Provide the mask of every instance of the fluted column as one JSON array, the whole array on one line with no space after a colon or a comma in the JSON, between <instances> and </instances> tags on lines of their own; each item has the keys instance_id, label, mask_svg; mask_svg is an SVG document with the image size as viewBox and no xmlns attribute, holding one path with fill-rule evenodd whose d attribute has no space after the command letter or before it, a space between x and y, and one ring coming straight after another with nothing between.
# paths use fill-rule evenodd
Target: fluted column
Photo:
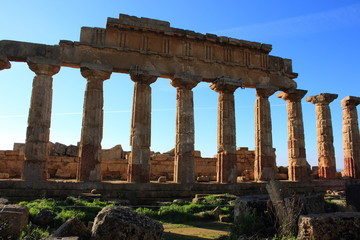
<instances>
[{"instance_id":1,"label":"fluted column","mask_svg":"<svg viewBox=\"0 0 360 240\"><path fill-rule=\"evenodd\" d=\"M276 90L263 89L259 88L255 90L257 99L255 103L255 152L254 175L254 181L261 181L274 179L276 168L276 162L274 150L272 143L272 134L271 115L270 104L268 99Z\"/></svg>"},{"instance_id":2,"label":"fluted column","mask_svg":"<svg viewBox=\"0 0 360 240\"><path fill-rule=\"evenodd\" d=\"M45 59L28 59L28 67L36 74L33 81L31 100L28 119L28 125L26 134L25 153L25 158L22 175L22 180L33 181L46 180L47 176L47 169L46 164L49 153L49 142L51 118L52 102L52 86L53 80L52 76L59 72L60 66L58 62Z\"/></svg>"},{"instance_id":3,"label":"fluted column","mask_svg":"<svg viewBox=\"0 0 360 240\"><path fill-rule=\"evenodd\" d=\"M192 89L198 84L199 80L185 77L180 77L176 76L169 81L177 90L176 101L177 99L176 116L176 141L175 148L174 171L174 182L179 183L185 184L194 182L194 113L193 94Z\"/></svg>"},{"instance_id":4,"label":"fluted column","mask_svg":"<svg viewBox=\"0 0 360 240\"><path fill-rule=\"evenodd\" d=\"M343 137L344 161L344 171L346 176L353 178L360 179L360 140L359 131L357 107L360 103L360 97L346 96L341 102L342 107L343 125L342 129Z\"/></svg>"},{"instance_id":5,"label":"fluted column","mask_svg":"<svg viewBox=\"0 0 360 240\"><path fill-rule=\"evenodd\" d=\"M12 66L11 65L9 61L5 56L1 55L0 56L0 70L8 69Z\"/></svg>"},{"instance_id":6,"label":"fluted column","mask_svg":"<svg viewBox=\"0 0 360 240\"><path fill-rule=\"evenodd\" d=\"M77 181L101 181L100 164L100 159L99 155L101 148L101 144L103 132L103 81L109 79L112 72L112 68L104 65L90 64L85 64L81 66L81 73L83 77L87 79L87 82L84 100L82 125L81 134L81 138L79 150L79 164L77 174Z\"/></svg>"},{"instance_id":7,"label":"fluted column","mask_svg":"<svg viewBox=\"0 0 360 240\"><path fill-rule=\"evenodd\" d=\"M310 179L310 167L306 160L305 140L304 133L301 99L304 97L308 90L293 89L276 95L287 102L286 107L287 107L288 123L288 146L289 176L289 180L294 181L302 181Z\"/></svg>"},{"instance_id":8,"label":"fluted column","mask_svg":"<svg viewBox=\"0 0 360 240\"><path fill-rule=\"evenodd\" d=\"M130 139L131 151L128 167L128 182L144 183L149 182L150 172L150 156L151 134L151 89L150 85L157 80L157 76L150 73L139 70L129 72L132 80L135 82L134 89L132 113L131 130L131 135Z\"/></svg>"},{"instance_id":9,"label":"fluted column","mask_svg":"<svg viewBox=\"0 0 360 240\"><path fill-rule=\"evenodd\" d=\"M226 81L225 79L219 79L210 85L211 89L219 93L218 102L218 115L217 138L217 181L221 183L235 183L237 180L237 171L236 140L235 110L234 93L237 88L242 86L241 82Z\"/></svg>"},{"instance_id":10,"label":"fluted column","mask_svg":"<svg viewBox=\"0 0 360 240\"><path fill-rule=\"evenodd\" d=\"M336 170L335 153L333 143L333 135L331 115L329 104L339 96L336 94L322 93L314 96L307 97L305 100L314 104L315 104L316 118L317 120L316 124L317 130L317 138L318 160L319 174L319 178L330 179L336 179Z\"/></svg>"}]
</instances>

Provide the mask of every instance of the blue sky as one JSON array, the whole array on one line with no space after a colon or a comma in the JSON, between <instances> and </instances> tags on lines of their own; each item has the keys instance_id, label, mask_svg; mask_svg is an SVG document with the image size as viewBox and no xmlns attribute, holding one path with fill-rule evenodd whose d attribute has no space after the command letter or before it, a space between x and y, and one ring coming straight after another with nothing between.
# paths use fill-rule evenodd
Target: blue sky
<instances>
[{"instance_id":1,"label":"blue sky","mask_svg":"<svg viewBox=\"0 0 360 240\"><path fill-rule=\"evenodd\" d=\"M66 0L58 1L22 0L2 1L0 19L0 40L13 40L55 45L61 40L79 41L81 26L98 27L105 27L107 17L117 18L120 13L169 21L172 27L187 29L202 33L209 33L257 42L272 44L274 48L270 54L293 60L293 71L299 73L297 80L298 88L308 90L308 96L326 92L339 94L339 98L330 104L333 118L334 143L337 161L337 168L343 168L343 160L340 100L349 95L360 96L360 50L359 46L360 32L360 0L305 0L301 1L265 0L244 1L238 0L208 1L174 1L106 0L102 1ZM0 71L0 79L2 90L0 97L0 149L12 149L13 142L24 142L31 91L32 80L34 75L24 63L12 63L12 69ZM79 69L63 68L54 76L53 109L50 141L76 145L80 138L83 98L86 81L81 75ZM112 77L104 83L105 106L103 148L109 148L121 143L125 150L130 150L129 141L133 83L126 74L113 73ZM152 150L163 152L173 148L175 139L175 90L166 79L158 79L152 86L153 97L152 102ZM194 90L195 118L195 148L202 151L203 156L213 156L216 152L217 94L210 89L207 83L201 83ZM238 89L235 93L237 136L237 146L254 148L254 111L255 89ZM275 96L270 97L273 125L273 145L277 149L277 165L287 165L287 119L285 102ZM303 100L303 108L307 155L310 165L317 165L315 117L315 106Z\"/></svg>"}]
</instances>

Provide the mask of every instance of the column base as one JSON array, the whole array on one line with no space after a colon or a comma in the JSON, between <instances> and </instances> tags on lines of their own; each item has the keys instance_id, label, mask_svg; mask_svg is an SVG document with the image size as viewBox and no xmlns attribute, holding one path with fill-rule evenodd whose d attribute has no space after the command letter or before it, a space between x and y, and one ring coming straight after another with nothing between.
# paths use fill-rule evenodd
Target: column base
<instances>
[{"instance_id":1,"label":"column base","mask_svg":"<svg viewBox=\"0 0 360 240\"><path fill-rule=\"evenodd\" d=\"M254 176L254 180L257 181L266 181L275 179L276 167L275 161L275 157L273 156L260 156L256 158L259 160L256 160L255 158L255 166L258 164L258 169L255 167Z\"/></svg>"},{"instance_id":2,"label":"column base","mask_svg":"<svg viewBox=\"0 0 360 240\"><path fill-rule=\"evenodd\" d=\"M194 176L195 178L194 169L194 157L192 151L191 153L181 154L175 155L174 160L174 182L184 184L190 184L194 183Z\"/></svg>"},{"instance_id":3,"label":"column base","mask_svg":"<svg viewBox=\"0 0 360 240\"><path fill-rule=\"evenodd\" d=\"M319 178L322 179L336 179L336 168L334 167L329 167L319 166Z\"/></svg>"},{"instance_id":4,"label":"column base","mask_svg":"<svg viewBox=\"0 0 360 240\"><path fill-rule=\"evenodd\" d=\"M219 153L217 157L217 182L222 183L236 183L237 181L237 155L233 153L226 153L222 152L224 153Z\"/></svg>"},{"instance_id":5,"label":"column base","mask_svg":"<svg viewBox=\"0 0 360 240\"><path fill-rule=\"evenodd\" d=\"M21 178L25 181L45 181L47 178L47 172L46 165L46 161L30 160L25 160L24 163L23 170Z\"/></svg>"},{"instance_id":6,"label":"column base","mask_svg":"<svg viewBox=\"0 0 360 240\"><path fill-rule=\"evenodd\" d=\"M306 181L311 179L311 171L309 167L310 166L289 166L288 173L288 179L291 181Z\"/></svg>"},{"instance_id":7,"label":"column base","mask_svg":"<svg viewBox=\"0 0 360 240\"><path fill-rule=\"evenodd\" d=\"M345 176L350 177L348 178L359 179L360 177L360 170L356 165L353 158L344 158L344 168Z\"/></svg>"},{"instance_id":8,"label":"column base","mask_svg":"<svg viewBox=\"0 0 360 240\"><path fill-rule=\"evenodd\" d=\"M128 167L128 182L139 183L146 183L150 182L150 165L148 164L129 164Z\"/></svg>"}]
</instances>

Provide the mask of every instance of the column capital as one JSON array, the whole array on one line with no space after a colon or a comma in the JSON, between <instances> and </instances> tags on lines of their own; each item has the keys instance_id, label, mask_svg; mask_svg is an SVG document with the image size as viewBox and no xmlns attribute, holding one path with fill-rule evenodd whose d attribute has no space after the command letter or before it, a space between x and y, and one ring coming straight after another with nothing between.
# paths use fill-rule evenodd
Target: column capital
<instances>
[{"instance_id":1,"label":"column capital","mask_svg":"<svg viewBox=\"0 0 360 240\"><path fill-rule=\"evenodd\" d=\"M260 88L256 88L256 97L259 98L267 98L269 97L277 91L278 90L272 89Z\"/></svg>"},{"instance_id":2,"label":"column capital","mask_svg":"<svg viewBox=\"0 0 360 240\"><path fill-rule=\"evenodd\" d=\"M8 69L12 66L11 65L9 61L6 56L2 55L0 55L0 70L7 69Z\"/></svg>"},{"instance_id":3,"label":"column capital","mask_svg":"<svg viewBox=\"0 0 360 240\"><path fill-rule=\"evenodd\" d=\"M219 93L223 92L224 93L229 93L233 94L238 87L244 88L244 83L242 80L238 79L222 78L218 78L212 83L211 83L209 87L213 90Z\"/></svg>"},{"instance_id":4,"label":"column capital","mask_svg":"<svg viewBox=\"0 0 360 240\"><path fill-rule=\"evenodd\" d=\"M87 79L92 78L97 78L103 80L103 81L109 79L112 73L112 66L100 64L96 64L86 63L85 64L81 64L80 68L82 76Z\"/></svg>"},{"instance_id":5,"label":"column capital","mask_svg":"<svg viewBox=\"0 0 360 240\"><path fill-rule=\"evenodd\" d=\"M300 102L303 97L305 96L308 91L307 90L295 89L291 89L293 90L288 90L278 94L277 97L289 102Z\"/></svg>"},{"instance_id":6,"label":"column capital","mask_svg":"<svg viewBox=\"0 0 360 240\"><path fill-rule=\"evenodd\" d=\"M190 90L196 86L201 80L202 79L200 76L194 75L179 74L175 74L170 80L171 85L176 88L179 89L185 89Z\"/></svg>"},{"instance_id":7,"label":"column capital","mask_svg":"<svg viewBox=\"0 0 360 240\"><path fill-rule=\"evenodd\" d=\"M327 105L337 98L338 96L338 94L322 93L321 94L307 97L306 100L308 102L310 102L314 104Z\"/></svg>"},{"instance_id":8,"label":"column capital","mask_svg":"<svg viewBox=\"0 0 360 240\"><path fill-rule=\"evenodd\" d=\"M349 96L345 97L345 98L341 100L341 104L342 108L356 108L356 106L360 104L360 97L350 96Z\"/></svg>"},{"instance_id":9,"label":"column capital","mask_svg":"<svg viewBox=\"0 0 360 240\"><path fill-rule=\"evenodd\" d=\"M138 83L145 84L149 85L155 82L160 75L161 74L157 71L153 70L149 70L141 69L140 67L136 66L135 68L131 68L129 72L131 80Z\"/></svg>"},{"instance_id":10,"label":"column capital","mask_svg":"<svg viewBox=\"0 0 360 240\"><path fill-rule=\"evenodd\" d=\"M38 58L28 58L27 61L27 63L31 71L35 72L38 75L48 75L52 76L58 73L60 69L60 62L56 60L52 59Z\"/></svg>"}]
</instances>

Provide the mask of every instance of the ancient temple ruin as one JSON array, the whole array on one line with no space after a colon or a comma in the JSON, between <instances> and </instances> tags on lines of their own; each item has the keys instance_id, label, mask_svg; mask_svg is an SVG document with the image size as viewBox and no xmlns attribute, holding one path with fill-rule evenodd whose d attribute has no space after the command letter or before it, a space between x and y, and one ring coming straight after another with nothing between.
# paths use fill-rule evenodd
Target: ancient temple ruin
<instances>
[{"instance_id":1,"label":"ancient temple ruin","mask_svg":"<svg viewBox=\"0 0 360 240\"><path fill-rule=\"evenodd\" d=\"M187 184L194 184L195 161L194 152L194 123L193 90L200 82L209 82L210 90L218 92L218 144L216 166L216 182L231 185L237 182L237 162L234 93L238 88L255 88L257 99L255 103L255 138L254 177L255 181L265 181L275 178L276 162L272 139L270 103L268 98L276 92L281 91L277 96L287 102L288 120L289 181L309 181L311 173L306 156L302 110L301 101L308 91L298 89L294 80L298 75L292 71L291 60L270 55L271 45L200 33L171 27L168 22L144 18L139 18L121 14L118 19L108 18L106 28L81 28L80 42L63 40L57 45L50 45L4 40L0 41L0 70L9 69L12 61L28 62L29 69L35 73L33 86L24 154L24 164L21 177L24 182L42 181L47 179L47 163L49 159L49 136L52 102L52 76L58 73L62 67L79 68L82 75L87 81L83 110L83 117L76 178L78 182L101 182L101 163L100 158L103 122L103 82L111 77L112 72L129 74L131 80L135 82L134 89L131 126L131 152L128 159L126 173L128 183L148 183L150 179L151 95L151 86L159 77L169 79L171 84L176 90L176 141L174 147L174 183ZM336 170L332 142L332 130L329 103L336 98L337 94L319 94L305 99L316 106L318 136L319 174L321 178L336 179ZM352 178L359 178L360 172L359 134L356 107L360 102L358 97L347 97L342 101L344 122L345 173Z\"/></svg>"}]
</instances>

